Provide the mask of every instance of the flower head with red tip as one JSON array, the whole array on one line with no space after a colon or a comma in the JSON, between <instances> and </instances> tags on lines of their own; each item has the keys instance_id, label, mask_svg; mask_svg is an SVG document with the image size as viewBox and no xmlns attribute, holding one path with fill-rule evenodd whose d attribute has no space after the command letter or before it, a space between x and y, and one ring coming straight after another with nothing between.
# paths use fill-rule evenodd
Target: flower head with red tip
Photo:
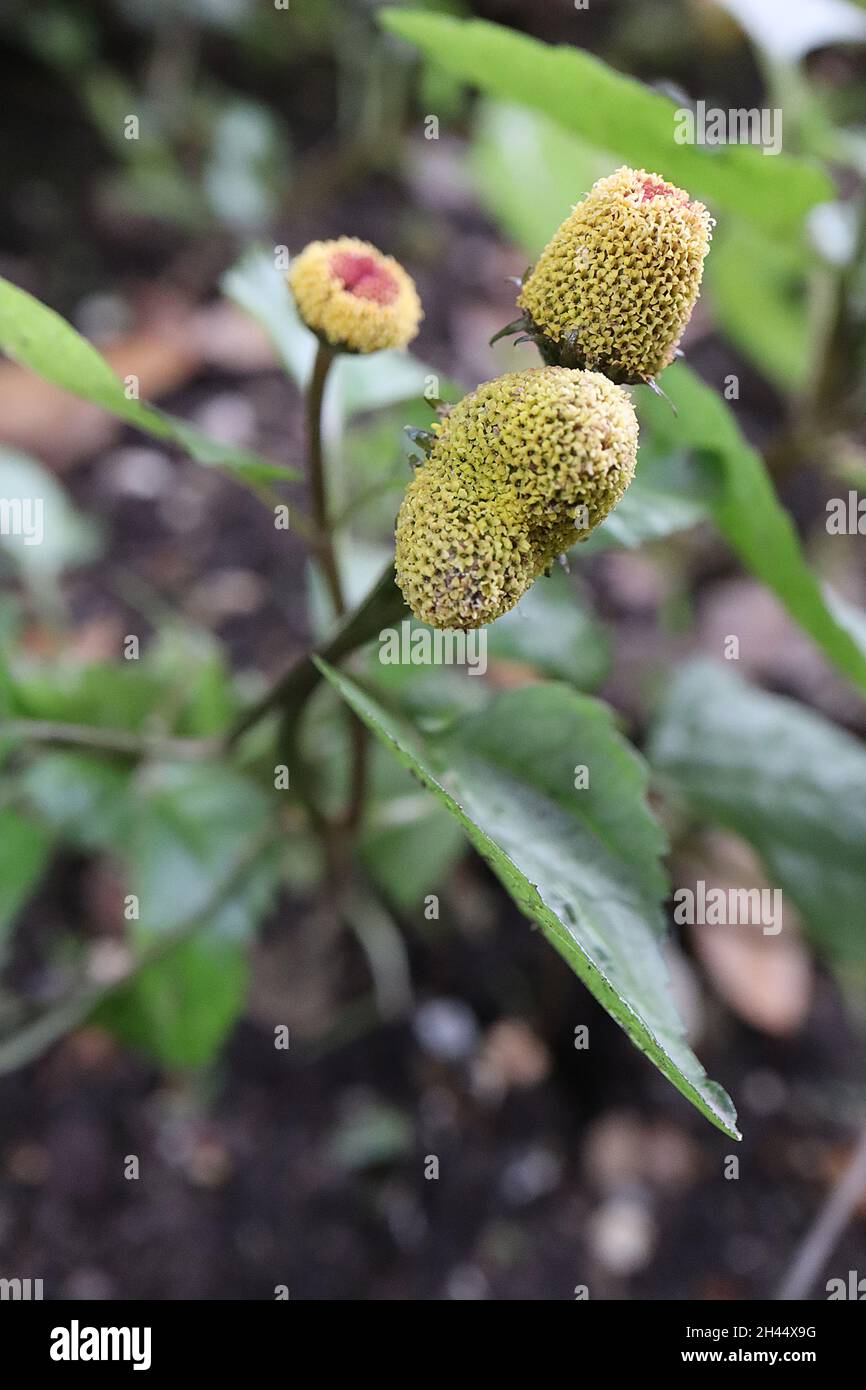
<instances>
[{"instance_id":1,"label":"flower head with red tip","mask_svg":"<svg viewBox=\"0 0 866 1390\"><path fill-rule=\"evenodd\" d=\"M385 348L403 348L415 337L422 317L421 305L413 282L399 263L370 244L354 238L344 237L336 240L310 243L292 263L287 279L302 319L317 336L335 350L356 353L369 353Z\"/></svg>"},{"instance_id":2,"label":"flower head with red tip","mask_svg":"<svg viewBox=\"0 0 866 1390\"><path fill-rule=\"evenodd\" d=\"M712 221L706 207L656 173L624 167L597 182L553 236L522 285L518 302L526 317L516 325L537 341L547 362L601 371L618 383L650 381L673 359L699 293L704 260L709 248Z\"/></svg>"}]
</instances>

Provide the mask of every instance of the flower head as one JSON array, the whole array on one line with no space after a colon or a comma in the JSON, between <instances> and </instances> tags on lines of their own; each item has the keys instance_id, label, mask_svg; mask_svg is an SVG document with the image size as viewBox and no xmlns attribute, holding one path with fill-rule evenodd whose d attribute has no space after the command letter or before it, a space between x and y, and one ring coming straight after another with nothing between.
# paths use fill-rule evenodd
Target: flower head
<instances>
[{"instance_id":1,"label":"flower head","mask_svg":"<svg viewBox=\"0 0 866 1390\"><path fill-rule=\"evenodd\" d=\"M396 579L408 604L418 618L434 627L468 629L486 625L512 608L532 582L563 552L602 521L622 496L634 473L638 433L637 421L628 393L600 374L557 367L544 367L505 375L483 385L459 402L439 426L427 462L422 464L406 492L397 521Z\"/></svg>"},{"instance_id":2,"label":"flower head","mask_svg":"<svg viewBox=\"0 0 866 1390\"><path fill-rule=\"evenodd\" d=\"M423 314L413 281L399 263L370 244L354 238L343 237L335 240L310 243L293 261L286 278L302 318L309 328L335 350L357 353L369 353L385 348L403 348L415 337Z\"/></svg>"},{"instance_id":3,"label":"flower head","mask_svg":"<svg viewBox=\"0 0 866 1390\"><path fill-rule=\"evenodd\" d=\"M602 371L616 382L649 381L672 361L696 301L710 241L712 220L706 208L657 174L625 167L598 181L553 236L523 284L518 301L530 320L530 331L538 335L546 360Z\"/></svg>"}]
</instances>

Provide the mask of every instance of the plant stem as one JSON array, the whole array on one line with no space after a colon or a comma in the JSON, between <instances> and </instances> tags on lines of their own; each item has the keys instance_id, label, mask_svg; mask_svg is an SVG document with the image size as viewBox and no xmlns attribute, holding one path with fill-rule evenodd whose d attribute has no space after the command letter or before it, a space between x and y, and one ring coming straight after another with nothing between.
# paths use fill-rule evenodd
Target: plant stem
<instances>
[{"instance_id":1,"label":"plant stem","mask_svg":"<svg viewBox=\"0 0 866 1390\"><path fill-rule=\"evenodd\" d=\"M81 746L100 751L136 756L147 756L191 760L217 755L222 750L218 739L170 738L94 726L42 721L15 720L0 723L0 737L65 746Z\"/></svg>"},{"instance_id":2,"label":"plant stem","mask_svg":"<svg viewBox=\"0 0 866 1390\"><path fill-rule=\"evenodd\" d=\"M793 1262L774 1296L776 1300L789 1301L805 1300L866 1191L866 1125L861 1131L848 1167L826 1201L795 1255Z\"/></svg>"},{"instance_id":3,"label":"plant stem","mask_svg":"<svg viewBox=\"0 0 866 1390\"><path fill-rule=\"evenodd\" d=\"M228 735L227 746L232 747L255 725L278 708L284 709L287 719L296 720L303 706L322 678L313 658L318 656L331 665L338 665L343 658L376 636L382 628L398 620L405 612L405 601L395 583L393 566L389 564L362 604L349 616L328 641L297 661L253 706L242 714Z\"/></svg>"},{"instance_id":4,"label":"plant stem","mask_svg":"<svg viewBox=\"0 0 866 1390\"><path fill-rule=\"evenodd\" d=\"M346 604L338 566L328 500L322 433L322 421L325 387L336 353L329 347L320 342L306 396L306 406L310 485L312 494L314 523L318 537L317 551L337 620L345 617ZM351 770L347 809L339 828L352 832L359 824L363 811L366 784L367 736L365 726L353 711L347 711L347 722L351 754ZM290 744L294 744L294 731L290 722L287 728Z\"/></svg>"},{"instance_id":5,"label":"plant stem","mask_svg":"<svg viewBox=\"0 0 866 1390\"><path fill-rule=\"evenodd\" d=\"M322 434L322 419L324 392L329 372L336 355L331 349L319 343L311 379L307 389L306 406L309 465L314 521L319 540L317 549L335 613L338 618L344 617L345 604L330 524Z\"/></svg>"}]
</instances>

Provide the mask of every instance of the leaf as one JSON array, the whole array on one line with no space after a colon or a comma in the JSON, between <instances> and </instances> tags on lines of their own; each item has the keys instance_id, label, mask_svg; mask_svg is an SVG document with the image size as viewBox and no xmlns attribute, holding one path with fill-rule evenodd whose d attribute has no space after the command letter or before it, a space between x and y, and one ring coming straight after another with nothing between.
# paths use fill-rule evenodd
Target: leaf
<instances>
[{"instance_id":1,"label":"leaf","mask_svg":"<svg viewBox=\"0 0 866 1390\"><path fill-rule=\"evenodd\" d=\"M664 839L645 802L646 780L642 762L617 733L608 707L559 685L536 685L501 696L483 713L463 719L443 735L422 739L342 674L320 662L322 672L369 727L459 821L471 842L492 868L523 912L534 921L601 1003L666 1076L713 1124L737 1138L734 1109L722 1088L709 1081L687 1045L670 996L661 946L664 925L660 906L667 885L660 861ZM590 768L590 787L575 791L573 767L580 762Z\"/></svg>"},{"instance_id":2,"label":"leaf","mask_svg":"<svg viewBox=\"0 0 866 1390\"><path fill-rule=\"evenodd\" d=\"M641 413L659 447L690 447L703 462L713 488L708 495L709 508L717 525L746 567L777 594L792 617L819 645L829 660L866 694L866 652L826 598L819 581L807 565L792 520L779 501L760 456L744 439L733 415L719 395L682 364L675 364L664 373L664 389L677 411L676 418L667 403L644 392Z\"/></svg>"},{"instance_id":3,"label":"leaf","mask_svg":"<svg viewBox=\"0 0 866 1390\"><path fill-rule=\"evenodd\" d=\"M145 941L169 931L179 923L193 917L210 896L213 881L235 862L242 862L250 844L264 833L272 817L271 801L255 782L235 770L217 763L175 764L153 764L140 773L136 789L134 820L129 832L127 856L133 892L139 897L141 917L136 926L136 937ZM211 916L212 930L240 941L248 938L252 927L251 914L234 905Z\"/></svg>"},{"instance_id":4,"label":"leaf","mask_svg":"<svg viewBox=\"0 0 866 1390\"><path fill-rule=\"evenodd\" d=\"M254 318L263 328L274 346L289 377L299 386L303 387L311 374L316 352L316 340L299 318L285 281L285 274L277 270L272 257L262 248L252 248L222 278L221 287L225 295Z\"/></svg>"},{"instance_id":5,"label":"leaf","mask_svg":"<svg viewBox=\"0 0 866 1390\"><path fill-rule=\"evenodd\" d=\"M25 454L0 446L0 496L7 504L20 503L23 528L20 534L8 534L6 526L0 530L0 547L24 579L35 585L55 579L67 569L93 559L99 550L98 534L95 526L75 509L62 486L42 465Z\"/></svg>"},{"instance_id":6,"label":"leaf","mask_svg":"<svg viewBox=\"0 0 866 1390\"><path fill-rule=\"evenodd\" d=\"M250 974L246 951L234 943L202 935L182 941L158 961L144 967L132 982L105 1002L94 1014L94 1020L131 1046L147 1051L166 1067L202 1067L213 1059L243 1008Z\"/></svg>"},{"instance_id":7,"label":"leaf","mask_svg":"<svg viewBox=\"0 0 866 1390\"><path fill-rule=\"evenodd\" d=\"M16 656L12 664L11 712L13 717L135 731L141 730L148 717L158 704L165 687L143 662L103 663L87 666L58 663L31 662Z\"/></svg>"},{"instance_id":8,"label":"leaf","mask_svg":"<svg viewBox=\"0 0 866 1390\"><path fill-rule=\"evenodd\" d=\"M142 664L149 676L157 678L163 687L162 702L175 712L172 731L181 737L217 736L226 728L237 711L238 701L233 687L232 674L226 653L220 642L209 632L184 623L163 626Z\"/></svg>"},{"instance_id":9,"label":"leaf","mask_svg":"<svg viewBox=\"0 0 866 1390\"><path fill-rule=\"evenodd\" d=\"M606 630L560 567L547 578L541 579L528 590L517 606L486 629L488 660L505 660L523 664L541 675L563 680L581 690L595 690L607 676L610 660L609 644Z\"/></svg>"},{"instance_id":10,"label":"leaf","mask_svg":"<svg viewBox=\"0 0 866 1390\"><path fill-rule=\"evenodd\" d=\"M712 250L706 264L707 283L719 325L728 338L778 389L788 393L803 387L811 374L815 337L810 331L807 294L810 254L795 244L767 237L744 223L730 219L714 233Z\"/></svg>"},{"instance_id":11,"label":"leaf","mask_svg":"<svg viewBox=\"0 0 866 1390\"><path fill-rule=\"evenodd\" d=\"M492 95L542 111L595 147L631 164L656 171L687 189L691 195L738 214L774 233L795 234L809 208L834 196L833 183L815 166L783 154L767 159L757 147L743 145L707 147L676 143L676 107L672 101L631 78L618 73L593 56L573 47L554 47L493 23L387 8L381 12L384 27L412 43L462 80Z\"/></svg>"},{"instance_id":12,"label":"leaf","mask_svg":"<svg viewBox=\"0 0 866 1390\"><path fill-rule=\"evenodd\" d=\"M206 987L191 994L169 975L159 980L163 992L174 989L176 1008L170 1016L161 1010L157 1018L152 1012L147 1029L139 1024L143 1013L134 992L139 974L169 960L181 944L206 931L213 915L236 900L245 901L252 887L255 897L261 896L255 885L273 881L277 845L271 835L249 845L243 858L214 873L210 895L193 916L177 924L169 935L161 935L129 965L134 977L96 981L86 978L71 992L30 1017L0 1039L0 1074L7 1074L35 1059L71 1030L92 1017L123 1035L125 1030L170 1065L199 1065L219 1042L214 1024L218 1022L220 1038L232 1022L223 1004L230 991L215 984L216 1008L210 1006L208 963L187 973L202 980ZM219 941L217 956L223 971L237 980L241 948L237 943L231 960L232 943ZM240 1006L240 992L235 988L232 1016ZM181 974L186 974L190 956L182 956ZM207 1050L201 1047L202 1038L207 1038Z\"/></svg>"},{"instance_id":13,"label":"leaf","mask_svg":"<svg viewBox=\"0 0 866 1390\"><path fill-rule=\"evenodd\" d=\"M9 716L133 732L169 732L182 736L209 736L223 730L238 706L221 645L209 635L187 625L163 627L140 660L82 666L74 663L34 661L17 652L10 664L12 681L9 694Z\"/></svg>"},{"instance_id":14,"label":"leaf","mask_svg":"<svg viewBox=\"0 0 866 1390\"><path fill-rule=\"evenodd\" d=\"M709 518L709 501L713 493L712 481L695 461L683 450L675 451L672 440L665 449L645 434L641 441L634 480L611 514L590 535L575 553L580 556L614 548L634 549L704 522Z\"/></svg>"},{"instance_id":15,"label":"leaf","mask_svg":"<svg viewBox=\"0 0 866 1390\"><path fill-rule=\"evenodd\" d=\"M725 666L699 661L686 667L674 680L650 736L648 755L652 766L675 786L698 815L739 833L753 845L765 863L772 883L791 895L817 942L833 956L860 960L866 956L866 755L863 745L815 713L785 699L751 688Z\"/></svg>"},{"instance_id":16,"label":"leaf","mask_svg":"<svg viewBox=\"0 0 866 1390\"><path fill-rule=\"evenodd\" d=\"M138 898L141 913L134 932L139 947L145 950L207 909L207 921L144 969L103 1007L98 1017L124 1040L146 1048L168 1066L201 1066L212 1058L242 1009L248 976L248 947L256 926L271 902L278 880L278 859L273 850L258 855L254 865L216 907L210 907L214 886L249 859L251 847L264 838L272 816L270 800L253 782L232 769L216 764L151 766L138 780L124 858L130 872L130 889Z\"/></svg>"},{"instance_id":17,"label":"leaf","mask_svg":"<svg viewBox=\"0 0 866 1390\"><path fill-rule=\"evenodd\" d=\"M48 863L54 838L47 828L31 817L9 809L0 809L0 944L5 937L20 910L25 904L38 883Z\"/></svg>"},{"instance_id":18,"label":"leaf","mask_svg":"<svg viewBox=\"0 0 866 1390\"><path fill-rule=\"evenodd\" d=\"M125 384L116 376L100 353L56 312L0 276L0 350L55 385L103 409L156 438L173 441L199 463L223 468L253 487L298 476L293 470L267 462L253 453L214 441L191 425L152 406L127 397Z\"/></svg>"},{"instance_id":19,"label":"leaf","mask_svg":"<svg viewBox=\"0 0 866 1390\"><path fill-rule=\"evenodd\" d=\"M600 176L610 172L610 158L558 124L555 120L523 106L482 100L476 117L470 161L477 189L487 207L534 261L556 228L570 213L573 206Z\"/></svg>"},{"instance_id":20,"label":"leaf","mask_svg":"<svg viewBox=\"0 0 866 1390\"><path fill-rule=\"evenodd\" d=\"M368 872L389 903L398 911L417 919L423 909L425 896L438 891L465 850L464 836L453 818L424 791L407 788L405 774L383 748L376 746L374 750L370 804L365 815L361 855Z\"/></svg>"},{"instance_id":21,"label":"leaf","mask_svg":"<svg viewBox=\"0 0 866 1390\"><path fill-rule=\"evenodd\" d=\"M78 751L50 750L36 755L21 774L19 780L20 793L42 824L69 843L87 850L109 846L118 847L124 843L129 775L126 770L107 760Z\"/></svg>"}]
</instances>

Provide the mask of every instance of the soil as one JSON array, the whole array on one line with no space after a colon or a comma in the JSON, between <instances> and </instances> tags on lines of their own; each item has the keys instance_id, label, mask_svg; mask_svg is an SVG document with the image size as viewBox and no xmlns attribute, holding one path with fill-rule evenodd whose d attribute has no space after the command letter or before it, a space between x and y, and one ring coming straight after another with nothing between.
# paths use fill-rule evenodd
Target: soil
<instances>
[{"instance_id":1,"label":"soil","mask_svg":"<svg viewBox=\"0 0 866 1390\"><path fill-rule=\"evenodd\" d=\"M384 1026L363 1015L365 965L347 940L321 961L309 947L316 905L302 898L281 900L263 936L249 1010L213 1071L196 1080L165 1075L94 1028L81 1030L20 1074L0 1079L0 1271L44 1278L47 1298L269 1299L283 1285L295 1299L572 1299L583 1284L592 1298L757 1298L769 1295L842 1165L864 1100L864 1045L835 979L818 967L812 1004L795 1037L775 1040L742 1023L717 1001L683 941L676 978L704 1065L741 1102L742 1145L717 1133L658 1075L523 919L477 859L467 857L449 890L439 924L407 923L414 991L426 1011L412 1021ZM76 574L68 595L78 639L99 645L130 620L130 583L188 612L195 594L240 669L281 670L304 646L303 547L260 528L258 505L221 478L169 454L121 431L95 451L61 465L75 503L104 522L109 544L101 562ZM22 70L20 56L0 69L0 85L33 120L27 157L43 161L43 180L64 198L64 213L34 238L31 213L22 204L0 251L0 269L68 315L107 289L138 313L154 288L194 304L215 299L216 277L235 249L217 233L198 246L145 222L119 225L67 171L107 162L71 98L32 60ZM508 321L506 274L524 267L471 202L438 217L436 244L407 257L428 311L418 351L446 373L472 370L467 305L494 324ZM243 371L204 365L159 403L186 418L214 408L231 424L252 415L255 448L279 461L298 462L302 426L296 392L274 368ZM312 207L300 196L280 216L275 239L290 245L345 230L388 245L417 208L400 177L373 172L335 181ZM629 672L653 642L662 662L682 653L642 588L652 571L641 561L600 557L587 569L592 588L614 629L617 660L606 692L641 730ZM23 921L22 934L81 929L92 893L86 864L60 862ZM857 726L859 718L838 687L808 665L780 662L764 677ZM691 559L698 614L724 601L741 576L725 550L711 543ZM778 425L779 403L740 362L735 366L749 387L743 422L759 442ZM859 1212L832 1257L826 1278L866 1264L866 1212ZM225 570L254 577L252 605L242 612L220 610L213 586ZM274 1024L305 1015L311 990L320 1003L317 1041L301 1025L288 1052L274 1049ZM111 482L129 450L149 449L150 495ZM562 38L541 4L519 6L519 22L549 38ZM705 334L691 359L718 372L731 353ZM297 113L301 154L319 156L326 131ZM808 479L785 481L786 500L805 518L811 501ZM501 4L483 10L507 23L518 6ZM580 1024L589 1027L588 1050L573 1045Z\"/></svg>"}]
</instances>

